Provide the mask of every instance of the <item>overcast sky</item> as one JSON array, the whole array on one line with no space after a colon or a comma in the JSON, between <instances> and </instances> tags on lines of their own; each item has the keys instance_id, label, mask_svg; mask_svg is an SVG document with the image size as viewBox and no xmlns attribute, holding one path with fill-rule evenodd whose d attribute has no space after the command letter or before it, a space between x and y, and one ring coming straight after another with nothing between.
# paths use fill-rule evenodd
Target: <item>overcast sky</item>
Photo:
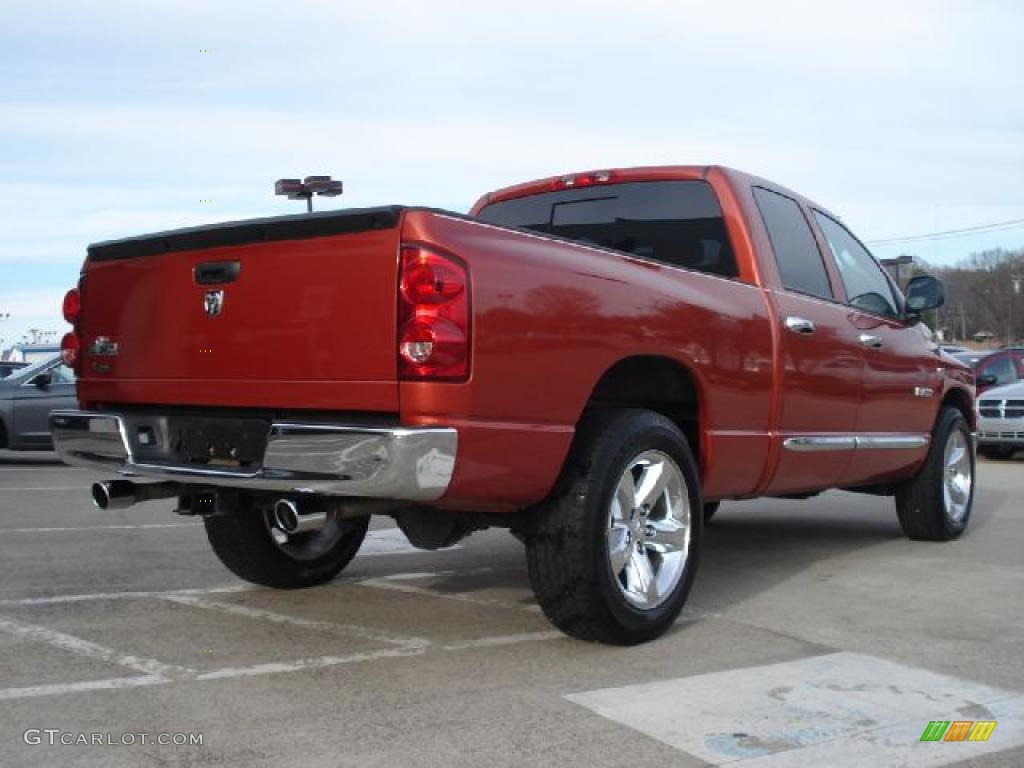
<instances>
[{"instance_id":1,"label":"overcast sky","mask_svg":"<svg viewBox=\"0 0 1024 768\"><path fill-rule=\"evenodd\" d=\"M74 283L88 242L197 223L299 211L296 204L271 195L275 178L327 172L345 180L346 193L328 207L396 203L423 204L465 211L484 190L572 170L648 164L720 163L747 170L795 188L839 214L866 241L1024 219L1024 3L1019 0L802 2L499 0L220 2L213 0L4 3L0 40L0 311L0 337L14 342L31 326L63 332L58 306L63 292ZM946 264L983 247L1024 247L1024 226L974 236L877 246L879 257L908 252Z\"/></svg>"}]
</instances>

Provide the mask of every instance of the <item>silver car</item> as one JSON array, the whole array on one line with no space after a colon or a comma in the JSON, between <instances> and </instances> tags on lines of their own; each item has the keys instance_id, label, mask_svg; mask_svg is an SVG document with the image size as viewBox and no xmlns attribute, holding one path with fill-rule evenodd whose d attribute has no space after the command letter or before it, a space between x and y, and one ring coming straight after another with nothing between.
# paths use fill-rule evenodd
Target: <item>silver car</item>
<instances>
[{"instance_id":1,"label":"silver car","mask_svg":"<svg viewBox=\"0 0 1024 768\"><path fill-rule=\"evenodd\" d=\"M51 410L77 407L74 372L56 356L29 365L0 380L0 448L15 450L49 450L53 447L47 418Z\"/></svg>"},{"instance_id":2,"label":"silver car","mask_svg":"<svg viewBox=\"0 0 1024 768\"><path fill-rule=\"evenodd\" d=\"M1019 450L1024 450L1024 381L988 389L978 398L978 451L981 455L994 459L1009 459Z\"/></svg>"}]
</instances>

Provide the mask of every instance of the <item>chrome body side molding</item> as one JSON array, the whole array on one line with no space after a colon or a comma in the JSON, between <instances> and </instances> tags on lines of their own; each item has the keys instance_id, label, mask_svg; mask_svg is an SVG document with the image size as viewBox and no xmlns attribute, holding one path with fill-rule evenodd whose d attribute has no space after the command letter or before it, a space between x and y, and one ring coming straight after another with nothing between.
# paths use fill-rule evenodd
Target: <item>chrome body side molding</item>
<instances>
[{"instance_id":1,"label":"chrome body side molding","mask_svg":"<svg viewBox=\"0 0 1024 768\"><path fill-rule=\"evenodd\" d=\"M917 449L928 445L930 441L929 436L917 434L893 434L885 435L802 436L787 438L782 445L788 450L799 452L837 451L846 450L909 449Z\"/></svg>"}]
</instances>

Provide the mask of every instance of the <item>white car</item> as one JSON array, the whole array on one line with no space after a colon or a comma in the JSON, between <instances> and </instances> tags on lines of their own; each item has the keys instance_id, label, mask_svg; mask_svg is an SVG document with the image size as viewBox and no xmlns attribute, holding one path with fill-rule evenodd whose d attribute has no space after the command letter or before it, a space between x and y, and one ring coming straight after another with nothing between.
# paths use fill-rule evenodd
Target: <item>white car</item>
<instances>
[{"instance_id":1,"label":"white car","mask_svg":"<svg viewBox=\"0 0 1024 768\"><path fill-rule=\"evenodd\" d=\"M1024 380L1014 383L986 390L977 400L978 418L978 452L985 457L995 459L1010 459L1017 450L1024 450Z\"/></svg>"}]
</instances>

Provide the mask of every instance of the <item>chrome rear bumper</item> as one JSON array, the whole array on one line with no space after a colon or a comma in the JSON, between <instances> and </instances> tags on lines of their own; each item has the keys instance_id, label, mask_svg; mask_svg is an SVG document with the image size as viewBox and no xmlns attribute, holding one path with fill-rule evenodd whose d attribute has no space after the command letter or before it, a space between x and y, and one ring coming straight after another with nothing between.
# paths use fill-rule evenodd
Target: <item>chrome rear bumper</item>
<instances>
[{"instance_id":1,"label":"chrome rear bumper","mask_svg":"<svg viewBox=\"0 0 1024 768\"><path fill-rule=\"evenodd\" d=\"M457 447L457 434L454 428L409 428L320 423L271 422L261 465L247 467L189 463L149 462L137 459L123 415L115 413L63 410L50 413L50 424L55 449L66 464L116 472L125 477L143 477L186 484L229 487L282 492L313 493L337 496L432 502L445 494L453 472Z\"/></svg>"}]
</instances>

